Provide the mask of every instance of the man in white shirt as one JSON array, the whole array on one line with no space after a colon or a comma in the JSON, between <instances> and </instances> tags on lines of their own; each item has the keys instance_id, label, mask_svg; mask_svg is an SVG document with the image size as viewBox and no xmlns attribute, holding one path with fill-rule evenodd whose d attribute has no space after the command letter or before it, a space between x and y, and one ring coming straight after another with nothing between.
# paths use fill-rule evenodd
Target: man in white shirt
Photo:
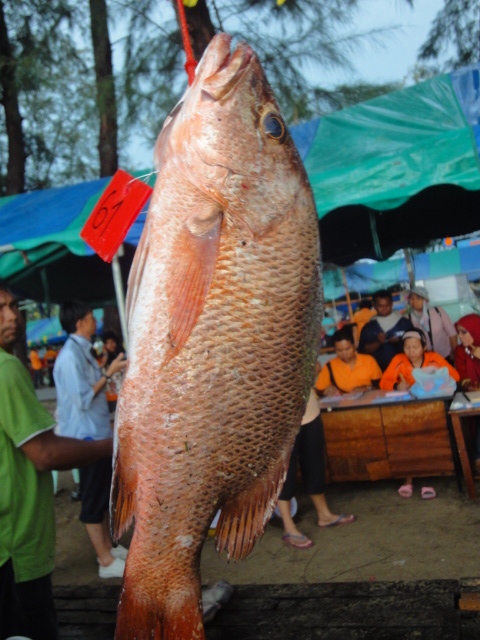
<instances>
[{"instance_id":1,"label":"man in white shirt","mask_svg":"<svg viewBox=\"0 0 480 640\"><path fill-rule=\"evenodd\" d=\"M60 319L62 328L70 335L56 360L53 373L57 392L57 413L59 429L62 435L84 440L95 440L112 437L108 406L105 393L105 388L111 376L125 368L126 361L122 352L107 368L103 375L91 350L91 341L96 332L96 320L89 306L81 302L66 302L61 306ZM82 505L80 519L85 524L88 536L96 552L99 565L99 577L104 578L123 577L127 550L120 546L113 550L109 533L108 518L108 510L112 471L112 462L110 457L80 469L80 497Z\"/></svg>"}]
</instances>

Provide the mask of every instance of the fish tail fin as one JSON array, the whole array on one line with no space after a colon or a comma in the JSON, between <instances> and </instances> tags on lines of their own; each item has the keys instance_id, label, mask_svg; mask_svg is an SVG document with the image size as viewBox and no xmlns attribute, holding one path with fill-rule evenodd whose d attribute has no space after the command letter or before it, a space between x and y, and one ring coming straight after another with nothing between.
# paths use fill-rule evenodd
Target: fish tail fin
<instances>
[{"instance_id":1,"label":"fish tail fin","mask_svg":"<svg viewBox=\"0 0 480 640\"><path fill-rule=\"evenodd\" d=\"M252 550L257 540L261 537L273 511L285 476L288 463L288 458L278 464L273 476L258 482L247 492L239 495L222 506L218 524L216 528L216 546L218 554L226 551L229 559L239 560L245 558Z\"/></svg>"},{"instance_id":2,"label":"fish tail fin","mask_svg":"<svg viewBox=\"0 0 480 640\"><path fill-rule=\"evenodd\" d=\"M183 584L180 588L173 588L169 585L168 594L165 589L144 591L138 582L129 579L126 573L119 602L115 635L115 640L170 640L205 640L201 604L201 593L197 591L194 585Z\"/></svg>"},{"instance_id":3,"label":"fish tail fin","mask_svg":"<svg viewBox=\"0 0 480 640\"><path fill-rule=\"evenodd\" d=\"M135 509L134 503L135 499L136 480L131 477L131 472L129 477L124 473L119 455L116 457L114 468L110 498L110 523L111 535L114 542L117 543L130 526L133 520Z\"/></svg>"}]
</instances>

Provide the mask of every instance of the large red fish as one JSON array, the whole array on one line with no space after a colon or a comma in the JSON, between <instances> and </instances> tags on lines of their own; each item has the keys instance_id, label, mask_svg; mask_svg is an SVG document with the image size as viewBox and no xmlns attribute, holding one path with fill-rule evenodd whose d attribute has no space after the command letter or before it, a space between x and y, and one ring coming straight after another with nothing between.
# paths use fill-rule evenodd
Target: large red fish
<instances>
[{"instance_id":1,"label":"large red fish","mask_svg":"<svg viewBox=\"0 0 480 640\"><path fill-rule=\"evenodd\" d=\"M112 500L113 535L117 540L135 518L135 529L129 552L117 619L116 640L150 639L175 640L203 639L199 559L209 525L218 509L222 510L217 530L217 549L235 560L246 556L262 533L275 506L312 382L320 320L320 266L317 216L307 177L258 59L248 45L241 44L230 54L230 37L221 33L212 40L198 67L195 80L163 126L155 150L159 172L142 237L131 272L128 291L130 360L118 407L116 427L117 442Z\"/></svg>"}]
</instances>

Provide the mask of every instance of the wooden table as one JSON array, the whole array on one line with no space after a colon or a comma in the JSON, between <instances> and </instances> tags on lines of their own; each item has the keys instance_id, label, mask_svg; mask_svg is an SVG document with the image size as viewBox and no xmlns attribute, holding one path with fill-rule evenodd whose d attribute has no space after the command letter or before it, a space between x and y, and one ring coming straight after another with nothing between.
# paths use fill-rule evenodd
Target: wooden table
<instances>
[{"instance_id":1,"label":"wooden table","mask_svg":"<svg viewBox=\"0 0 480 640\"><path fill-rule=\"evenodd\" d=\"M477 498L475 485L466 441L464 429L468 428L468 423L473 418L480 415L480 407L468 406L465 396L461 393L457 393L450 407L449 414L451 419L452 425L464 478L470 496L474 501Z\"/></svg>"},{"instance_id":2,"label":"wooden table","mask_svg":"<svg viewBox=\"0 0 480 640\"><path fill-rule=\"evenodd\" d=\"M419 400L407 394L391 394L377 390L364 393L355 398L346 397L336 401L325 398L321 403L326 445L328 474L331 481L357 481L395 478L455 475L459 478L456 450L449 424L446 401L449 405L450 398L439 398Z\"/></svg>"}]
</instances>

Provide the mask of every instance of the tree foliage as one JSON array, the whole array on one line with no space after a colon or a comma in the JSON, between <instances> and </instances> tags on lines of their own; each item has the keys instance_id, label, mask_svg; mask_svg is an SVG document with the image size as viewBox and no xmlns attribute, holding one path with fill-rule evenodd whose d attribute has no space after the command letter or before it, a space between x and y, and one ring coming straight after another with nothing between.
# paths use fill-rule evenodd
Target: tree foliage
<instances>
[{"instance_id":1,"label":"tree foliage","mask_svg":"<svg viewBox=\"0 0 480 640\"><path fill-rule=\"evenodd\" d=\"M420 49L418 59L426 64L432 73L446 72L459 67L478 62L479 58L479 40L480 0L444 0L444 6L438 13L432 25L427 38Z\"/></svg>"},{"instance_id":2,"label":"tree foliage","mask_svg":"<svg viewBox=\"0 0 480 640\"><path fill-rule=\"evenodd\" d=\"M96 157L96 132L92 126L95 122L94 81L89 48L77 45L73 9L67 0L3 0L4 13L12 49L11 67L19 98L19 107L22 120L27 160L25 190L38 189L79 179L92 178L98 174L98 161ZM0 113L0 186L5 186L8 150L5 132L5 112Z\"/></svg>"},{"instance_id":3,"label":"tree foliage","mask_svg":"<svg viewBox=\"0 0 480 640\"><path fill-rule=\"evenodd\" d=\"M97 177L101 171L98 154L101 106L117 112L120 165L128 169L134 168L127 152L133 148L135 140L147 141L151 147L165 117L186 88L185 58L176 14L171 0L106 0L108 20L98 38L105 37L114 44L114 78L108 79L108 69L103 73L109 95L101 97L97 92L99 81L90 32L91 15L98 4L93 0L0 0L12 53L8 66L18 94L19 112L23 131L26 161L25 190L38 189ZM198 0L197 6L189 10L189 27L194 35L197 57L213 32L228 31L237 40L243 39L253 43L287 119L291 124L390 90L391 86L343 86L333 90L323 87L317 78L318 70L351 67L353 57L363 44L382 37L380 31L358 34L354 21L360 13L365 0L288 0L279 7L274 0ZM4 193L9 155L4 109L0 114L0 193ZM151 153L143 160L135 153L136 168L150 167ZM7 61L0 48L0 72Z\"/></svg>"},{"instance_id":4,"label":"tree foliage","mask_svg":"<svg viewBox=\"0 0 480 640\"><path fill-rule=\"evenodd\" d=\"M230 33L236 41L245 40L252 43L261 60L287 121L293 123L343 107L390 90L393 86L367 86L363 84L331 90L324 87L316 80L316 70L352 68L353 55L367 42L378 41L386 37L385 31L377 30L361 33L355 28L355 19L361 13L362 0L331 0L325 3L314 0L289 0L279 7L274 0L209 0L198 0L197 8L208 4L210 21L216 32L222 31ZM148 131L151 143L154 139L168 111L176 102L187 84L183 69L184 55L177 21L173 9L169 14L162 9L160 20L157 1L147 0L132 3L124 0L123 6L128 6L132 12L125 42L125 58L124 75L120 79L122 92L126 101L126 119L133 128L140 124L144 136ZM189 16L193 9L186 9L189 28L191 24ZM412 5L412 0L404 0L407 4Z\"/></svg>"}]
</instances>

